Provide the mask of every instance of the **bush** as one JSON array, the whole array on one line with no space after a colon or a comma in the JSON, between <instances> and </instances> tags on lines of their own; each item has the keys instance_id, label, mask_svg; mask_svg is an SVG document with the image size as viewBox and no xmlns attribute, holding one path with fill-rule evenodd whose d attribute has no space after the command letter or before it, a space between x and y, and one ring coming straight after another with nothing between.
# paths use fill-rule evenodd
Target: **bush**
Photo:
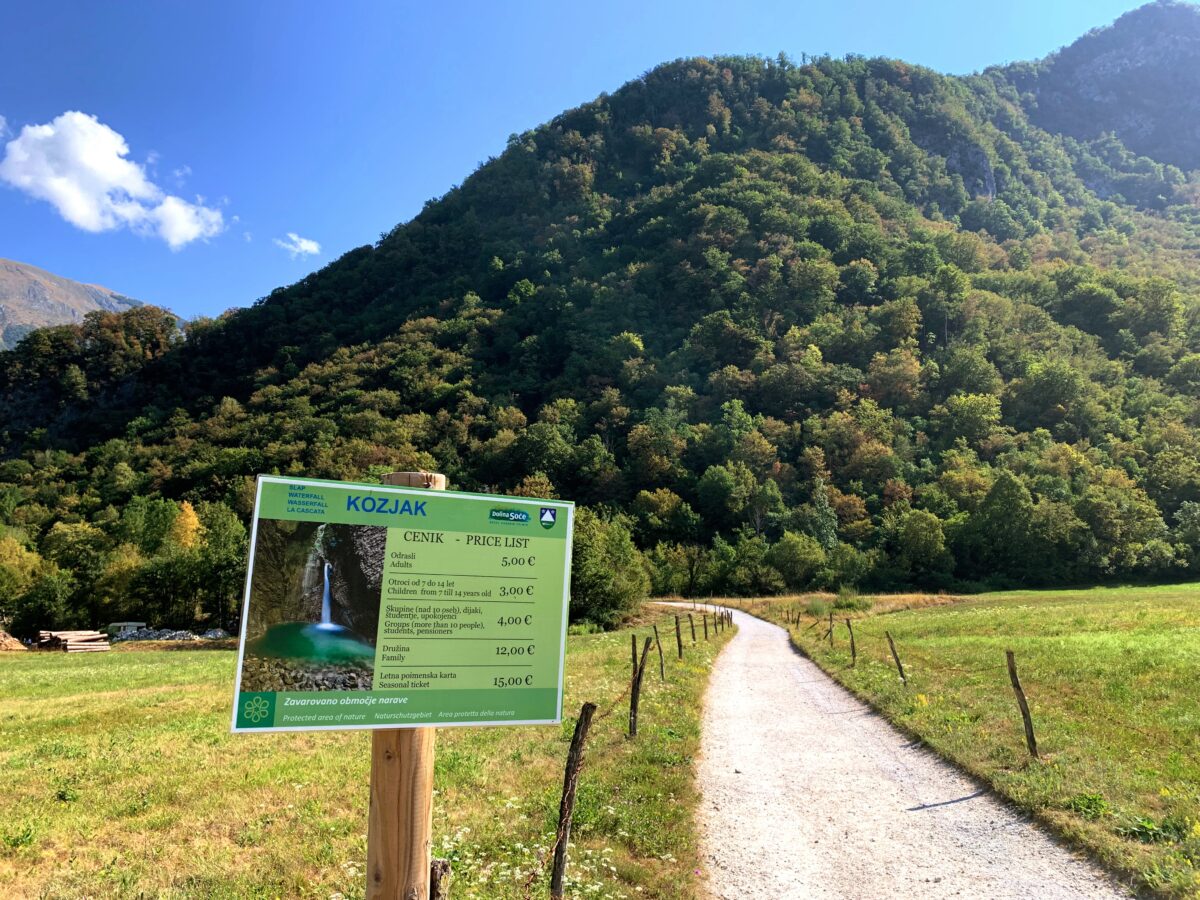
<instances>
[{"instance_id":1,"label":"bush","mask_svg":"<svg viewBox=\"0 0 1200 900\"><path fill-rule=\"evenodd\" d=\"M839 589L844 586L855 587L865 579L872 569L872 560L869 555L846 543L841 543L828 553L826 563L817 576L818 583L829 589Z\"/></svg>"},{"instance_id":2,"label":"bush","mask_svg":"<svg viewBox=\"0 0 1200 900\"><path fill-rule=\"evenodd\" d=\"M575 515L570 606L571 621L589 621L605 627L617 626L647 595L650 585L644 558L633 543L631 531L625 518L620 516L606 519L586 508L578 508Z\"/></svg>"},{"instance_id":3,"label":"bush","mask_svg":"<svg viewBox=\"0 0 1200 900\"><path fill-rule=\"evenodd\" d=\"M10 626L11 633L18 638L36 638L39 630L59 630L81 627L87 624L79 611L71 606L70 600L76 585L71 574L49 563L27 590L16 601Z\"/></svg>"},{"instance_id":4,"label":"bush","mask_svg":"<svg viewBox=\"0 0 1200 900\"><path fill-rule=\"evenodd\" d=\"M660 542L646 554L652 593L656 596L674 595L687 597L696 596L707 583L710 552L704 547L694 544L684 544Z\"/></svg>"},{"instance_id":5,"label":"bush","mask_svg":"<svg viewBox=\"0 0 1200 900\"><path fill-rule=\"evenodd\" d=\"M811 536L787 531L777 543L771 547L767 554L767 560L781 575L788 588L798 590L807 587L826 561L826 554L817 540Z\"/></svg>"},{"instance_id":6,"label":"bush","mask_svg":"<svg viewBox=\"0 0 1200 900\"><path fill-rule=\"evenodd\" d=\"M769 545L764 537L744 531L738 534L736 543L730 544L718 535L714 540L710 558L708 589L716 595L745 596L756 596L780 593L785 585L779 572L768 561Z\"/></svg>"},{"instance_id":7,"label":"bush","mask_svg":"<svg viewBox=\"0 0 1200 900\"><path fill-rule=\"evenodd\" d=\"M848 586L844 586L839 589L838 594L833 604L833 609L840 610L862 612L869 610L873 604L870 599L859 596L856 590Z\"/></svg>"}]
</instances>

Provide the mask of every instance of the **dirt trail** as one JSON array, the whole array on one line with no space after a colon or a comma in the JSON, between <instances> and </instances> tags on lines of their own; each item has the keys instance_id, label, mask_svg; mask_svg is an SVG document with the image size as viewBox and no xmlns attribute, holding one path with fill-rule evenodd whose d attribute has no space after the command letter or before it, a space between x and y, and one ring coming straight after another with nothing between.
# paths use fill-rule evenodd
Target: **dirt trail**
<instances>
[{"instance_id":1,"label":"dirt trail","mask_svg":"<svg viewBox=\"0 0 1200 900\"><path fill-rule=\"evenodd\" d=\"M1104 872L1065 849L1030 822L927 750L919 748L793 650L783 629L735 611L739 631L717 660L707 693L698 779L701 792L702 859L709 890L713 898L923 898L1032 898L1052 900L1130 897Z\"/></svg>"}]
</instances>

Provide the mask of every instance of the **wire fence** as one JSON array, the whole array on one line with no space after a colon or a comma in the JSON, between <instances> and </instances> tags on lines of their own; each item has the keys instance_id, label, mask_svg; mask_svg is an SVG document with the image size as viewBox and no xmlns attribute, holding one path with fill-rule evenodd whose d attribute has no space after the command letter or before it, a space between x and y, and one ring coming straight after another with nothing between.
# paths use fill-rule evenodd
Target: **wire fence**
<instances>
[{"instance_id":1,"label":"wire fence","mask_svg":"<svg viewBox=\"0 0 1200 900\"><path fill-rule=\"evenodd\" d=\"M949 663L930 654L928 650L907 643L896 646L904 663L907 677L905 684L915 676L918 680L925 670L967 677L1009 671L1007 662L979 667L966 667ZM823 631L812 648L805 645L813 629L829 623L827 617L811 614L815 621L802 628L800 624L801 612L793 607L777 611L774 604L754 605L748 604L744 611L765 618L783 618L783 624L796 630L793 638L805 651L818 649L829 633ZM1104 716L1104 727L1113 726L1145 737L1158 746L1186 756L1200 752L1200 731L1194 732L1189 741L1182 743L1161 732L1155 732L1113 715L1109 709ZM1021 674L1032 682L1040 684L1071 679L1069 673L1058 671L1048 671L1023 659L1021 666ZM871 641L882 642L878 635L862 629L861 624L870 620L870 616L853 620L861 625L855 632L859 656L863 656L863 646ZM885 649L878 658L868 657L875 663L887 666ZM1200 670L1196 678L1200 682Z\"/></svg>"},{"instance_id":2,"label":"wire fence","mask_svg":"<svg viewBox=\"0 0 1200 900\"><path fill-rule=\"evenodd\" d=\"M572 750L568 757L559 822L553 843L538 853L537 862L522 884L522 897L532 900L535 889L546 873L547 865L553 860L557 868L551 872L551 897L562 895L554 895L553 884L562 882L566 863L566 854L558 852L564 842L570 843L570 821L573 811L575 789L583 773L584 749L581 741L577 751L573 741ZM586 758L592 765L628 750L631 741L636 738L637 700L649 654L644 651L639 662L636 651L639 636L658 644L656 622L649 625L656 633L652 636L642 634L644 627L629 629L634 641L633 670L625 687L602 711L591 716L591 726L595 726L629 704L631 715L630 731L624 740L614 740L610 733L601 746L586 753ZM707 604L702 608L693 604L692 610L703 613L705 617L705 641L718 639L721 629L733 626L731 613L724 607ZM676 630L679 647L678 661L682 662L686 657L679 624ZM711 637L708 630L708 616L712 616ZM703 642L693 637L695 646ZM575 769L570 768L575 755Z\"/></svg>"}]
</instances>

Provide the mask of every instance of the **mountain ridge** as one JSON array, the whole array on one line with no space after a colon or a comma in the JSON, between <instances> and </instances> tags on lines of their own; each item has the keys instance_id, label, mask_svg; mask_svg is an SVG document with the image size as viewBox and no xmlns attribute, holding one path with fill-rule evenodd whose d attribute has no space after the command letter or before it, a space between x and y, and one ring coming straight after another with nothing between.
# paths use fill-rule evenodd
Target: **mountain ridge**
<instances>
[{"instance_id":1,"label":"mountain ridge","mask_svg":"<svg viewBox=\"0 0 1200 900\"><path fill-rule=\"evenodd\" d=\"M1132 152L1185 169L1200 169L1200 73L1194 63L1200 55L1200 6L1175 0L1158 0L1124 14L1110 25L1092 30L1071 44L1035 63L1020 63L998 69L1015 83L1033 120L1042 127L1083 140L1094 140L1113 132Z\"/></svg>"},{"instance_id":2,"label":"mountain ridge","mask_svg":"<svg viewBox=\"0 0 1200 900\"><path fill-rule=\"evenodd\" d=\"M30 331L49 326L80 322L87 313L96 311L119 312L142 306L141 302L99 285L74 281L29 264L0 258L0 349L9 349Z\"/></svg>"}]
</instances>

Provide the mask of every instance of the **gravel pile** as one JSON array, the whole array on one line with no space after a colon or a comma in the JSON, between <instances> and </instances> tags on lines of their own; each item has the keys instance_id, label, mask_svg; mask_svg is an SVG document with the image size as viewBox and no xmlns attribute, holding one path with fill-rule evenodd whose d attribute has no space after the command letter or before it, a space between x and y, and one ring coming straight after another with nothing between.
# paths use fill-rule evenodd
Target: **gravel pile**
<instances>
[{"instance_id":1,"label":"gravel pile","mask_svg":"<svg viewBox=\"0 0 1200 900\"><path fill-rule=\"evenodd\" d=\"M111 642L136 641L194 641L202 639L216 640L229 638L230 634L221 628L209 629L199 636L189 630L177 630L143 628L133 631L111 636Z\"/></svg>"},{"instance_id":2,"label":"gravel pile","mask_svg":"<svg viewBox=\"0 0 1200 900\"><path fill-rule=\"evenodd\" d=\"M369 665L317 663L296 659L283 659L248 655L243 659L242 690L255 691L337 691L370 690L373 682L373 668Z\"/></svg>"},{"instance_id":3,"label":"gravel pile","mask_svg":"<svg viewBox=\"0 0 1200 900\"><path fill-rule=\"evenodd\" d=\"M159 641L163 640L182 641L192 641L200 639L192 631L183 630L141 628L134 631L118 634L111 637L111 642L136 641Z\"/></svg>"}]
</instances>

